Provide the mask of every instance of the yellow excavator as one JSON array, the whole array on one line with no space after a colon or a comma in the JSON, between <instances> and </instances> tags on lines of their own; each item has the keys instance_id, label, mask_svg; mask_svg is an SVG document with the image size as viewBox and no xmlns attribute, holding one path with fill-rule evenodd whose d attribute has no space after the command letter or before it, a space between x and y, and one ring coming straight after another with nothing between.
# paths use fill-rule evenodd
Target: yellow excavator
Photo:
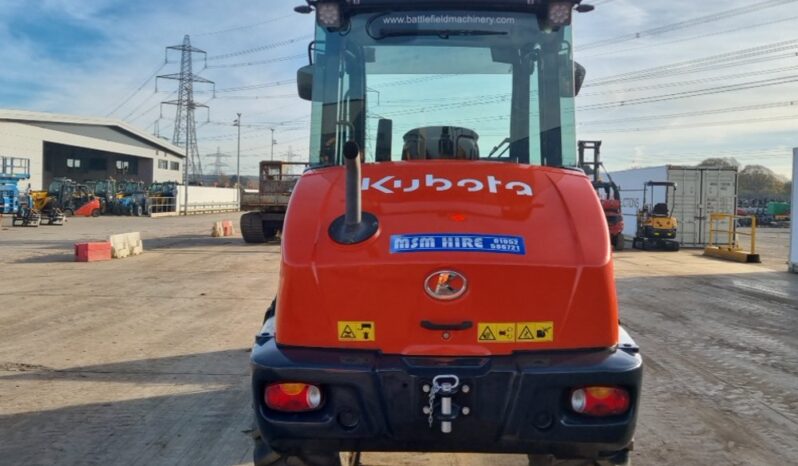
<instances>
[{"instance_id":1,"label":"yellow excavator","mask_svg":"<svg viewBox=\"0 0 798 466\"><path fill-rule=\"evenodd\" d=\"M644 186L643 206L637 211L637 232L632 244L635 249L652 250L679 251L680 243L676 238L678 230L678 220L673 214L677 184L673 182L649 181ZM658 188L664 188L665 192L664 201L655 203L654 191Z\"/></svg>"}]
</instances>

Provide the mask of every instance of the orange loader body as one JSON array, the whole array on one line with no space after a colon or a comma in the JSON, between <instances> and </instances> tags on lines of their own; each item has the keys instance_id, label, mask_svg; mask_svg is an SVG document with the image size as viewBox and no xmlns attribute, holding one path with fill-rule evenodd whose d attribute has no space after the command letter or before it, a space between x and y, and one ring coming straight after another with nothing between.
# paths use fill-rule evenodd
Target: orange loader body
<instances>
[{"instance_id":1,"label":"orange loader body","mask_svg":"<svg viewBox=\"0 0 798 466\"><path fill-rule=\"evenodd\" d=\"M334 242L327 233L328 226L344 210L343 167L336 167L307 172L296 186L286 217L276 326L277 344L287 346L370 349L389 354L442 356L453 355L501 355L526 350L606 348L618 345L617 305L609 238L601 206L586 175L572 170L487 162L428 161L424 162L364 164L363 208L380 218L380 231L363 244L343 246ZM391 254L391 235L427 233L522 235L526 246L526 255L492 254L459 251ZM423 321L465 321L514 324L520 322L551 322L554 337L541 340L519 340L520 328L513 341L480 339L480 326L450 333L449 340L419 324ZM424 279L434 272L450 268L468 278L470 287L462 298L448 302L434 300L424 290ZM340 338L338 322L374 322L373 341L353 341ZM500 183L490 189L490 178ZM453 186L439 192L449 181ZM279 312L283 305L292 312ZM518 191L530 187L531 194ZM468 191L483 184L480 191Z\"/></svg>"}]
</instances>

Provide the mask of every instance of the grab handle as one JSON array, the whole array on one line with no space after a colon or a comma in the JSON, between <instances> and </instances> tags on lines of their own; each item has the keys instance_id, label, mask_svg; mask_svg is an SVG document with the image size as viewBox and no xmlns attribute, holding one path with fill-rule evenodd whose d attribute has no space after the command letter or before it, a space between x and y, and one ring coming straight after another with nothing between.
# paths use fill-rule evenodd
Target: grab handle
<instances>
[{"instance_id":1,"label":"grab handle","mask_svg":"<svg viewBox=\"0 0 798 466\"><path fill-rule=\"evenodd\" d=\"M463 321L459 323L438 323L425 320L421 322L421 325L424 329L436 331L460 331L467 330L473 327L473 321Z\"/></svg>"}]
</instances>

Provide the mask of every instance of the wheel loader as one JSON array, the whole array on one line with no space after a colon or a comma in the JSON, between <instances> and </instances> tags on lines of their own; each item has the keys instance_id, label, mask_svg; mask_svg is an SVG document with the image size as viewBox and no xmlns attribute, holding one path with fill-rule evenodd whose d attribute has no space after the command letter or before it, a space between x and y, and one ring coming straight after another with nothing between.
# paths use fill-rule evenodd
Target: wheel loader
<instances>
[{"instance_id":1,"label":"wheel loader","mask_svg":"<svg viewBox=\"0 0 798 466\"><path fill-rule=\"evenodd\" d=\"M586 73L573 60L571 15L593 9L577 0L317 0L298 6L296 12L316 15L315 38L309 46L311 63L297 71L298 96L311 101L310 165L293 188L283 224L280 281L251 353L255 465L340 465L343 457L354 466L363 452L460 452L523 454L532 465L629 464L641 394L642 360L638 346L620 325L609 234L603 210L590 180L577 165L574 102Z\"/></svg>"}]
</instances>

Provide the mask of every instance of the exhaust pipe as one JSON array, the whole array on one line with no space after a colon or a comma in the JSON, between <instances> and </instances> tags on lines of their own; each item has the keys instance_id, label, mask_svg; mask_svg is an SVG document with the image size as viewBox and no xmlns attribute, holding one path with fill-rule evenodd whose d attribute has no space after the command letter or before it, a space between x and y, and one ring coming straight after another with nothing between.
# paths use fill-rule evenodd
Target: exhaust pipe
<instances>
[{"instance_id":1,"label":"exhaust pipe","mask_svg":"<svg viewBox=\"0 0 798 466\"><path fill-rule=\"evenodd\" d=\"M333 221L328 230L330 237L339 244L358 244L372 237L379 229L378 219L371 213L362 211L362 206L360 148L356 141L348 141L344 146L343 151L345 159L346 181L345 191L346 195L346 207L345 214Z\"/></svg>"}]
</instances>

